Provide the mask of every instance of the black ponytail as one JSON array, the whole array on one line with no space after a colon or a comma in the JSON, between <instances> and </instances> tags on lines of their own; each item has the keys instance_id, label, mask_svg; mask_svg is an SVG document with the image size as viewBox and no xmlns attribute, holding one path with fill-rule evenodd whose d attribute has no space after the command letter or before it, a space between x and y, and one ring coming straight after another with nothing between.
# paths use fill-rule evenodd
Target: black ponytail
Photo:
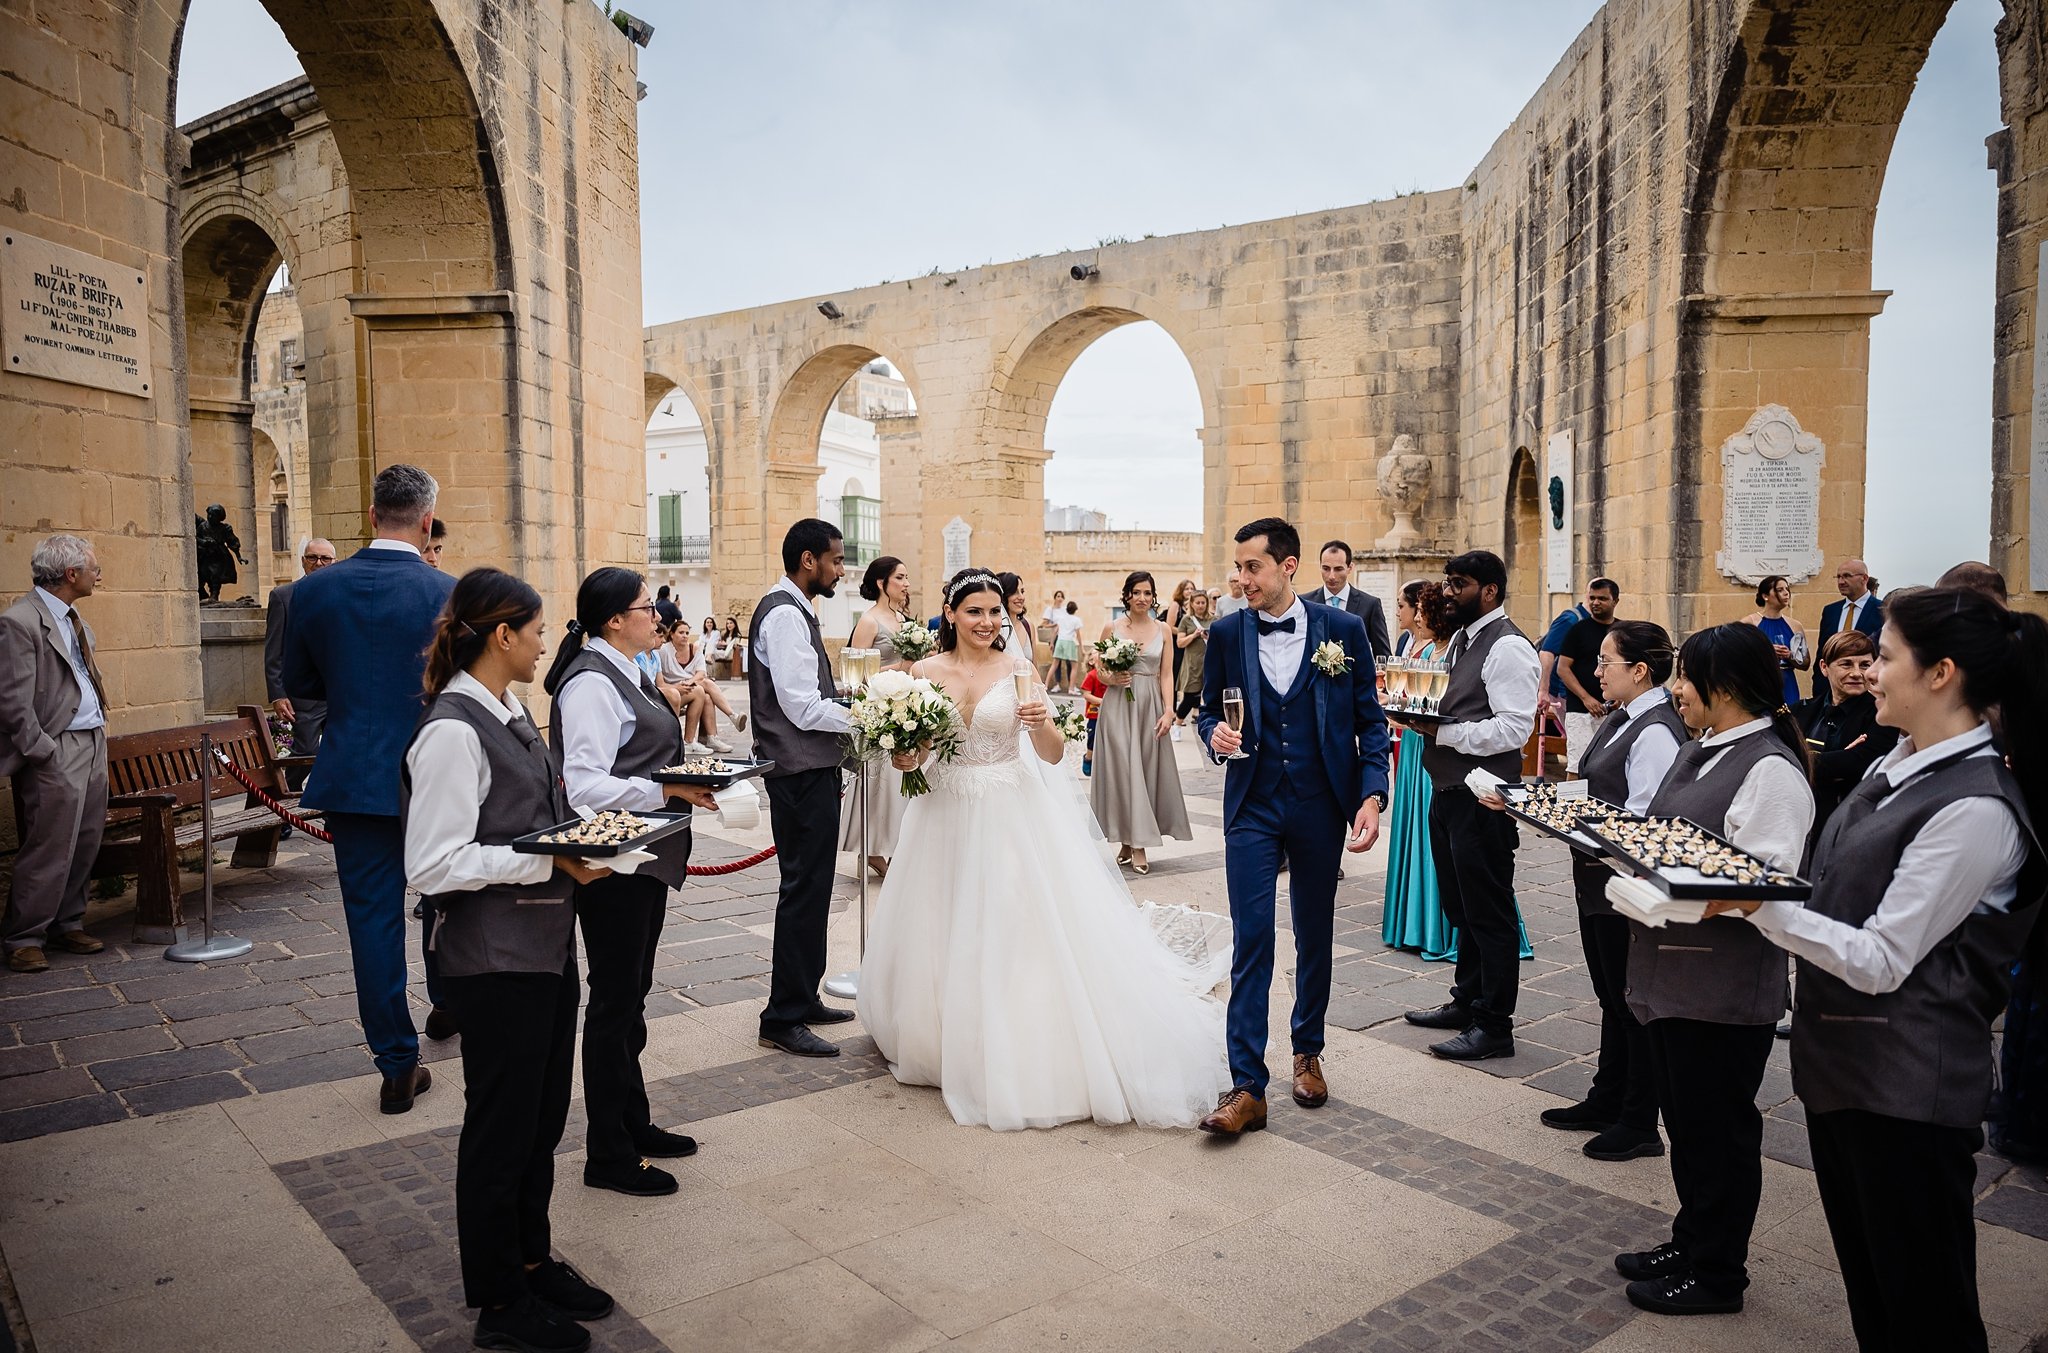
<instances>
[{"instance_id":1,"label":"black ponytail","mask_svg":"<svg viewBox=\"0 0 2048 1353\"><path fill-rule=\"evenodd\" d=\"M1705 698L1729 700L1755 717L1770 717L1773 733L1791 750L1803 770L1812 775L1805 735L1783 700L1783 681L1774 646L1758 627L1743 623L1729 623L1696 632L1689 636L1677 654L1677 672Z\"/></svg>"},{"instance_id":2,"label":"black ponytail","mask_svg":"<svg viewBox=\"0 0 2048 1353\"><path fill-rule=\"evenodd\" d=\"M601 636L607 623L633 606L644 589L644 575L624 567L609 566L596 569L584 579L577 592L575 617L569 624L543 682L543 689L551 696L555 695L570 665L581 653L590 638Z\"/></svg>"}]
</instances>

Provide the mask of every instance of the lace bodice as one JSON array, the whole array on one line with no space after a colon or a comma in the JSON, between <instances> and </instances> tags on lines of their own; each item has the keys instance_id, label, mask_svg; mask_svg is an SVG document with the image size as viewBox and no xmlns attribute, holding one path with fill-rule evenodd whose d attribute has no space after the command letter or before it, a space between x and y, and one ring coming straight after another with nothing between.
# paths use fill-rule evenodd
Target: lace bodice
<instances>
[{"instance_id":1,"label":"lace bodice","mask_svg":"<svg viewBox=\"0 0 2048 1353\"><path fill-rule=\"evenodd\" d=\"M1006 678L996 682L972 710L971 720L963 732L960 748L952 764L956 766L982 766L1018 761L1020 754L1018 707L1014 681Z\"/></svg>"}]
</instances>

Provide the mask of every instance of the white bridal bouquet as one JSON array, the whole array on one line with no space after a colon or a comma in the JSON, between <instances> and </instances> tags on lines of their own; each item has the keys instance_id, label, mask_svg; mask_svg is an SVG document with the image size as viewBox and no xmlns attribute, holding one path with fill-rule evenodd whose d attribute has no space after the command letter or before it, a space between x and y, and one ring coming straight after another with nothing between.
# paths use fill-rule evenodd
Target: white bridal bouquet
<instances>
[{"instance_id":1,"label":"white bridal bouquet","mask_svg":"<svg viewBox=\"0 0 2048 1353\"><path fill-rule=\"evenodd\" d=\"M1076 702L1057 706L1051 720L1066 742L1080 741L1086 737L1087 725L1086 715L1080 703Z\"/></svg>"},{"instance_id":2,"label":"white bridal bouquet","mask_svg":"<svg viewBox=\"0 0 2048 1353\"><path fill-rule=\"evenodd\" d=\"M905 662L916 662L932 656L937 650L937 635L923 621L911 620L906 622L894 633L893 642L898 657Z\"/></svg>"},{"instance_id":3,"label":"white bridal bouquet","mask_svg":"<svg viewBox=\"0 0 2048 1353\"><path fill-rule=\"evenodd\" d=\"M1093 646L1098 658L1097 665L1105 671L1113 673L1127 673L1135 667L1141 654L1140 648L1132 640L1118 636L1112 635L1096 642ZM1134 689L1126 685L1125 690L1127 702L1135 699Z\"/></svg>"},{"instance_id":4,"label":"white bridal bouquet","mask_svg":"<svg viewBox=\"0 0 2048 1353\"><path fill-rule=\"evenodd\" d=\"M863 760L929 748L940 761L949 761L958 751L960 734L958 710L953 701L928 680L893 670L878 673L851 699L849 741L854 755ZM906 799L929 792L930 785L922 769L904 773L901 792Z\"/></svg>"}]
</instances>

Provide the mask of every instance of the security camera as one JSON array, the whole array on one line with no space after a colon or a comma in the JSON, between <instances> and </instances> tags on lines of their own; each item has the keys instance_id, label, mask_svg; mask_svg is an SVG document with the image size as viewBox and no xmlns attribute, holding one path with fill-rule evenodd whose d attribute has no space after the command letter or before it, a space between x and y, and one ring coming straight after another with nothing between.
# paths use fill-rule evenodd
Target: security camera
<instances>
[{"instance_id":1,"label":"security camera","mask_svg":"<svg viewBox=\"0 0 2048 1353\"><path fill-rule=\"evenodd\" d=\"M1071 278L1076 281L1085 281L1098 275L1099 269L1094 263L1072 265L1069 270Z\"/></svg>"},{"instance_id":2,"label":"security camera","mask_svg":"<svg viewBox=\"0 0 2048 1353\"><path fill-rule=\"evenodd\" d=\"M833 301L828 300L818 303L816 308L821 315L829 320L837 320L843 317L843 312Z\"/></svg>"}]
</instances>

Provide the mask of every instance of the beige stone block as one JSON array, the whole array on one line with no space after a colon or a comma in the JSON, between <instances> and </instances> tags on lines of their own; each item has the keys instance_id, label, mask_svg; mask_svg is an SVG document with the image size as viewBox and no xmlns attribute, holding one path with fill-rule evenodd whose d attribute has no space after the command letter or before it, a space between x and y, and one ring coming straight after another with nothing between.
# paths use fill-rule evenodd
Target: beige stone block
<instances>
[{"instance_id":1,"label":"beige stone block","mask_svg":"<svg viewBox=\"0 0 2048 1353\"><path fill-rule=\"evenodd\" d=\"M743 1201L727 1194L708 1190L696 1196L648 1200L664 1205L641 1213L629 1223L567 1237L557 1230L557 1249L589 1279L613 1294L621 1305L637 1313L652 1313L819 1258L814 1249Z\"/></svg>"},{"instance_id":2,"label":"beige stone block","mask_svg":"<svg viewBox=\"0 0 2048 1353\"><path fill-rule=\"evenodd\" d=\"M843 1267L927 1323L954 1337L1103 1277L1105 1269L1042 1234L986 1208L973 1208L840 1252L835 1257Z\"/></svg>"},{"instance_id":3,"label":"beige stone block","mask_svg":"<svg viewBox=\"0 0 2048 1353\"><path fill-rule=\"evenodd\" d=\"M222 1105L230 1120L267 1163L272 1165L375 1144L384 1138L332 1084L319 1084L229 1101Z\"/></svg>"},{"instance_id":4,"label":"beige stone block","mask_svg":"<svg viewBox=\"0 0 2048 1353\"><path fill-rule=\"evenodd\" d=\"M945 1336L828 1259L817 1259L643 1317L644 1326L670 1348L688 1348L698 1353L749 1353L770 1349L783 1353L839 1353L850 1348L881 1353L913 1353L944 1341Z\"/></svg>"},{"instance_id":5,"label":"beige stone block","mask_svg":"<svg viewBox=\"0 0 2048 1353\"><path fill-rule=\"evenodd\" d=\"M1229 1330L1260 1332L1280 1347L1291 1347L1335 1327L1384 1300L1385 1284L1368 1262L1305 1241L1264 1220L1247 1220L1128 1270L1128 1276L1155 1289L1175 1303Z\"/></svg>"},{"instance_id":6,"label":"beige stone block","mask_svg":"<svg viewBox=\"0 0 2048 1353\"><path fill-rule=\"evenodd\" d=\"M858 1151L737 1186L734 1193L820 1251L829 1254L955 1214L972 1201L883 1149L863 1145Z\"/></svg>"},{"instance_id":7,"label":"beige stone block","mask_svg":"<svg viewBox=\"0 0 2048 1353\"><path fill-rule=\"evenodd\" d=\"M1120 1353L1136 1349L1171 1349L1183 1353L1219 1353L1243 1347L1247 1339L1242 1331L1228 1330L1183 1307L1150 1286L1121 1275L1114 1275L1072 1290L954 1340L952 1346L977 1353L1017 1353L1054 1348L1076 1353Z\"/></svg>"}]
</instances>

